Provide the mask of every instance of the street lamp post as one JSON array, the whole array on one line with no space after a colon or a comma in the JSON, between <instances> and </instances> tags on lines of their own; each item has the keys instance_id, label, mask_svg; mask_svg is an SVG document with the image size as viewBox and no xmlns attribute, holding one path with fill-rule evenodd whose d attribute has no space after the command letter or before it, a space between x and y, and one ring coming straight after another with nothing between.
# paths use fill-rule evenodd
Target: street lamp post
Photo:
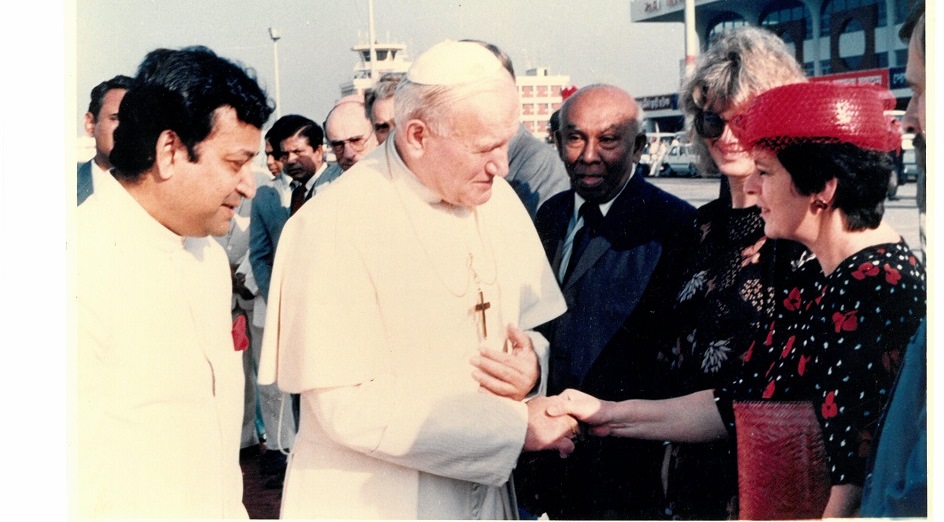
<instances>
[{"instance_id":1,"label":"street lamp post","mask_svg":"<svg viewBox=\"0 0 944 522\"><path fill-rule=\"evenodd\" d=\"M278 41L281 37L277 29L269 26L268 33L273 42L274 65L275 87L275 98L276 106L275 110L277 119L281 117L280 86L279 68L278 49Z\"/></svg>"}]
</instances>

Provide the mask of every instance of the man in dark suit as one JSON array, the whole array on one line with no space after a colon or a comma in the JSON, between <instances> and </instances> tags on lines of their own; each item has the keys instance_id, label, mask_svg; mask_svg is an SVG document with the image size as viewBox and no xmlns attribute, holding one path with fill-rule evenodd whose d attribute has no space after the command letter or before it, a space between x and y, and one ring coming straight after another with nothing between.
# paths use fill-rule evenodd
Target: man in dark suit
<instances>
[{"instance_id":1,"label":"man in dark suit","mask_svg":"<svg viewBox=\"0 0 944 522\"><path fill-rule=\"evenodd\" d=\"M95 178L102 179L103 175L107 174L111 166L109 156L114 144L113 133L118 124L118 111L121 101L131 84L132 79L126 76L118 75L97 85L91 92L89 108L85 116L85 129L87 134L94 139L96 152L94 157L87 162L79 164L77 170L77 204L81 204L94 190Z\"/></svg>"},{"instance_id":2,"label":"man in dark suit","mask_svg":"<svg viewBox=\"0 0 944 522\"><path fill-rule=\"evenodd\" d=\"M260 295L267 300L272 267L276 249L282 229L290 216L293 196L297 206L310 198L322 183L331 180L322 179L327 167L324 161L323 130L318 124L306 117L294 114L281 117L266 134L266 139L281 158L288 185L283 191L279 185L280 179L276 178L272 186L260 187L253 202L250 224L250 236L249 257Z\"/></svg>"},{"instance_id":3,"label":"man in dark suit","mask_svg":"<svg viewBox=\"0 0 944 522\"><path fill-rule=\"evenodd\" d=\"M612 85L591 85L580 90L562 105L559 149L573 188L549 199L539 210L535 224L552 265L557 274L568 306L567 312L539 329L550 342L549 396L572 387L608 400L667 398L672 392L666 352L675 333L671 311L694 243L692 206L634 175L634 158L646 143L640 108L628 93ZM576 451L565 461L549 454L523 459L518 477L519 501L534 516L546 512L553 519L663 519L661 473L664 450L660 442L585 437L578 442Z\"/></svg>"}]
</instances>

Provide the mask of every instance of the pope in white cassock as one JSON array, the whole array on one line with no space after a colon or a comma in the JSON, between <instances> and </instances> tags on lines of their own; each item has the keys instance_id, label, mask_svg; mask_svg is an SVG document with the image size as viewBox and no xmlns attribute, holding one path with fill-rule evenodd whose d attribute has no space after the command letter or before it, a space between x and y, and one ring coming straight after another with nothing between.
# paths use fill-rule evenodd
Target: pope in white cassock
<instances>
[{"instance_id":1,"label":"pope in white cassock","mask_svg":"<svg viewBox=\"0 0 944 522\"><path fill-rule=\"evenodd\" d=\"M513 79L490 52L477 43L441 42L416 59L395 96L396 134L298 212L285 226L275 261L259 380L278 383L284 391L301 394L301 424L288 468L282 501L282 518L384 518L491 519L516 518L516 508L507 483L521 451L555 449L563 455L573 450L574 419L546 416L547 398L522 399L537 392L546 363L547 341L530 329L561 314L566 306L526 209L506 182L508 142L517 129L518 101Z\"/></svg>"}]
</instances>

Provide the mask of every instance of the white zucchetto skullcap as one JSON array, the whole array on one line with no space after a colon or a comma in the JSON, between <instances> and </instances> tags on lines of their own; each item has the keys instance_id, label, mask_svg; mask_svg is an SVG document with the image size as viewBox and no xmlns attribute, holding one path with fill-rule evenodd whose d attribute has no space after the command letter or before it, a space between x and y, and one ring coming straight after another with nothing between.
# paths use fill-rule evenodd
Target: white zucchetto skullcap
<instances>
[{"instance_id":1,"label":"white zucchetto skullcap","mask_svg":"<svg viewBox=\"0 0 944 522\"><path fill-rule=\"evenodd\" d=\"M433 46L419 56L406 73L406 78L413 83L425 85L441 85L445 86L462 84L493 77L500 76L503 70L502 64L493 53L478 43L446 40Z\"/></svg>"}]
</instances>

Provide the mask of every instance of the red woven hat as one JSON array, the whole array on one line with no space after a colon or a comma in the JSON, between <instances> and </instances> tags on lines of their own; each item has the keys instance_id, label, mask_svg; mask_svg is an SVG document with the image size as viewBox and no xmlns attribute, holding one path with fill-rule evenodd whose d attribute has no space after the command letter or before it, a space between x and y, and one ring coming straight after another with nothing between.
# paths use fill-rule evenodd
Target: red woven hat
<instances>
[{"instance_id":1,"label":"red woven hat","mask_svg":"<svg viewBox=\"0 0 944 522\"><path fill-rule=\"evenodd\" d=\"M742 143L751 148L758 146L774 150L800 142L830 143L841 142L849 143L864 149L879 151L897 150L901 144L901 130L899 120L883 112L895 108L895 100L890 91L870 86L853 86L822 82L809 82L787 85L771 89L756 97L747 109L730 122L732 130Z\"/></svg>"}]
</instances>

